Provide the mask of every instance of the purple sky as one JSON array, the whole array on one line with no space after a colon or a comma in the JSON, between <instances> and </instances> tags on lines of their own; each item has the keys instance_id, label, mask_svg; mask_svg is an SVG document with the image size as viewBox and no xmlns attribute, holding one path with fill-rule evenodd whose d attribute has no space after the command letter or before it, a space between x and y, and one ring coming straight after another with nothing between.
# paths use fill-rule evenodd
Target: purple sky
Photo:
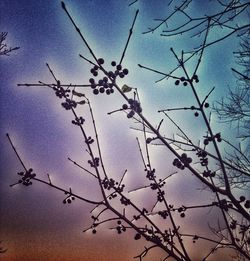
<instances>
[{"instance_id":1,"label":"purple sky","mask_svg":"<svg viewBox=\"0 0 250 261\"><path fill-rule=\"evenodd\" d=\"M90 232L83 235L82 230L91 224L89 211L93 208L83 202L78 201L66 206L62 202L65 195L42 184L34 184L27 188L23 186L8 187L19 179L15 173L23 169L4 135L8 132L27 167L32 167L39 178L46 179L49 172L53 182L66 189L72 188L74 192L92 199L97 199L100 195L100 191L94 179L88 176L67 160L69 156L84 166L88 166L87 162L88 158L79 130L71 124L72 115L61 107L61 102L48 88L38 87L18 87L17 83L36 83L40 80L47 83L52 83L53 79L46 66L48 62L55 74L63 83L88 84L90 66L79 57L79 53L90 58L88 51L61 8L60 1L39 0L35 1L2 0L0 4L0 30L9 32L6 43L10 46L20 46L19 50L9 56L0 58L0 73L1 77L0 92L0 118L1 122L0 135L1 196L0 241L8 250L1 258L14 261L25 260L81 260L109 260L131 260L144 246L143 242L136 244L131 238L134 234L119 236L114 232L104 229L94 237ZM136 65L140 63L162 71L169 71L176 66L176 61L169 50L172 46L177 51L191 49L199 44L200 38L177 37L169 38L160 37L157 31L153 34L141 34L155 23L152 19L165 17L173 6L168 7L162 0L140 1L129 7L130 1L77 0L64 2L98 57L103 57L108 64L113 60L119 60L121 56L136 9L140 11L124 61L124 66L129 68L129 75L124 79L117 81L120 86L124 84L138 88L145 115L155 127L163 117L156 110L166 108L192 105L192 97L189 91L176 88L173 80L155 83L161 76L141 69ZM125 101L117 93L109 97L105 95L94 96L91 89L83 89L91 100L105 162L111 177L120 178L126 168L128 173L125 179L129 190L145 185L143 166L135 137L142 134L129 128L138 126L120 112L110 116L106 113L120 108ZM226 94L228 85L235 82L230 70L234 63L232 51L237 49L238 40L232 37L215 47L211 47L205 55L199 71L200 80L198 93L204 97L214 85L216 90L211 97L211 103ZM192 176L185 173L179 173L169 181L167 191L171 201L181 204L191 202L206 201L210 195L204 191L194 190L201 186ZM156 146L151 148L152 161L162 178L176 170L171 164L174 157L164 148ZM199 119L195 119L191 111L172 115L192 138L202 137L204 130ZM206 218L216 217L216 210L208 217L206 212L202 213L196 218L187 218L185 226L199 230ZM202 15L206 12L213 12L215 7L201 5L194 1L189 8L194 15ZM152 204L152 194L140 192L130 193L141 204ZM168 137L177 131L169 122L164 120L163 129ZM221 132L222 128L213 118L213 127ZM192 249L193 255L199 256L197 249ZM91 123L86 129L93 134ZM78 112L86 113L83 106ZM225 135L231 137L229 132L225 130ZM192 62L187 68L192 70Z\"/></svg>"}]
</instances>

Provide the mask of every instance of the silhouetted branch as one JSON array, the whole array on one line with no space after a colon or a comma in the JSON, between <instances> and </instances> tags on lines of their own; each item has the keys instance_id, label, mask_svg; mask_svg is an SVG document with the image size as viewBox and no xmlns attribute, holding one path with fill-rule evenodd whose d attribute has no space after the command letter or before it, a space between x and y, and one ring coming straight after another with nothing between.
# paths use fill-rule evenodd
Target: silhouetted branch
<instances>
[{"instance_id":1,"label":"silhouetted branch","mask_svg":"<svg viewBox=\"0 0 250 261\"><path fill-rule=\"evenodd\" d=\"M1 32L0 35L0 56L3 55L4 55L8 56L11 52L19 49L21 47L8 47L6 43L5 43L8 33L6 32Z\"/></svg>"}]
</instances>

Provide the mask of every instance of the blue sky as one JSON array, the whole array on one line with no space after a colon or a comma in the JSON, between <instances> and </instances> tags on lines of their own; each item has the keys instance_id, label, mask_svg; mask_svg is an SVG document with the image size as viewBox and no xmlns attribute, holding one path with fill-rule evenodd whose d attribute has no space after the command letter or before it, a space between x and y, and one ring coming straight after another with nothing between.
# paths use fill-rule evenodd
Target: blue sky
<instances>
[{"instance_id":1,"label":"blue sky","mask_svg":"<svg viewBox=\"0 0 250 261\"><path fill-rule=\"evenodd\" d=\"M63 110L58 99L46 88L17 87L18 83L54 82L46 66L47 62L61 82L81 84L88 83L90 66L79 57L79 53L90 58L88 51L61 8L60 1L4 0L0 2L0 29L8 32L7 44L11 46L21 46L19 50L9 56L0 59L0 72L1 78L0 91L1 99L0 108L1 184L1 225L3 229L0 238L8 249L4 260L21 260L17 258L26 255L25 249L29 248L31 256L37 254L46 256L50 253L52 261L60 251L70 259L77 261L69 249L75 247L77 256L86 255L90 261L99 260L94 253L105 253L103 260L117 260L117 255L121 250L125 260L131 259L138 248L124 237L115 239L115 244L110 235L94 239L90 235L86 236L80 233L86 225L90 224L88 211L92 208L80 202L66 208L61 202L64 196L38 183L28 189L17 186L11 189L8 185L16 182L16 173L21 167L5 137L6 131L10 134L25 163L33 168L40 177L45 179L48 172L54 182L66 188L71 187L85 195L98 196L98 189L91 178L86 177L66 159L69 156L85 165L87 156L83 149L84 143L80 141L79 131L71 123L71 115ZM171 38L159 37L160 30L150 34L141 34L155 23L152 19L165 17L169 9L163 1L140 1L129 7L130 1L103 0L65 1L69 11L98 57L103 57L107 63L120 59L136 9L140 10L131 40L123 63L130 71L127 78L118 82L121 86L125 84L138 88L146 116L152 121L153 125L157 125L163 116L156 112L167 107L190 106L192 98L187 90L177 89L172 80L154 84L161 77L139 68L138 63L166 72L170 71L177 64L169 49L173 46L177 52L199 45L200 38L191 39L183 37L175 37ZM90 90L86 90L92 101L105 159L112 175L120 177L126 168L131 172L126 181L132 188L143 183L140 174L142 167L135 138L138 134L129 128L132 124L121 112L108 117L106 113L119 108L124 102L118 94L113 97L93 97ZM211 97L211 102L225 95L229 84L235 83L230 69L234 64L232 50L237 49L238 40L232 37L216 47L210 47L199 70L200 80L198 93L204 97L213 86L217 87ZM176 118L192 137L203 134L204 129L199 128L199 119L195 122L192 114L175 114ZM171 160L159 159L164 150L152 148L152 158L159 170L173 172ZM181 191L192 200L199 194L191 195L187 192L198 184L187 177L187 182L194 182L188 186L177 178L171 186L170 191ZM200 5L199 1L194 1L190 8L196 14L202 14L206 11L214 11L210 4L206 2L210 8ZM165 123L166 129L170 135L176 130ZM177 200L183 200L183 193L177 193ZM81 248L82 244L89 250L84 252ZM214 127L221 130L215 119ZM139 199L144 202L143 194ZM108 253L113 256L107 258ZM108 248L106 253L103 248Z\"/></svg>"}]
</instances>

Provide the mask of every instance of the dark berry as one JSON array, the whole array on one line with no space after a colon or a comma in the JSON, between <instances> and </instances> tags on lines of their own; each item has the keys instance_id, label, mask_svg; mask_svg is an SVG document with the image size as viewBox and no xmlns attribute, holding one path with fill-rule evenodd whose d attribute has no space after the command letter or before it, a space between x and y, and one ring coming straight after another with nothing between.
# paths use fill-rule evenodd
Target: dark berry
<instances>
[{"instance_id":1,"label":"dark berry","mask_svg":"<svg viewBox=\"0 0 250 261\"><path fill-rule=\"evenodd\" d=\"M114 93L114 89L110 89L110 93L114 94L112 93Z\"/></svg>"},{"instance_id":2,"label":"dark berry","mask_svg":"<svg viewBox=\"0 0 250 261\"><path fill-rule=\"evenodd\" d=\"M101 78L98 82L98 83L101 87L103 84L103 80Z\"/></svg>"},{"instance_id":3,"label":"dark berry","mask_svg":"<svg viewBox=\"0 0 250 261\"><path fill-rule=\"evenodd\" d=\"M135 240L139 240L141 237L142 236L138 233L139 234L136 234L134 238Z\"/></svg>"},{"instance_id":4,"label":"dark berry","mask_svg":"<svg viewBox=\"0 0 250 261\"><path fill-rule=\"evenodd\" d=\"M121 70L122 68L122 67L119 63L116 67L117 70Z\"/></svg>"},{"instance_id":5,"label":"dark berry","mask_svg":"<svg viewBox=\"0 0 250 261\"><path fill-rule=\"evenodd\" d=\"M198 80L198 76L196 75L194 75L193 78L194 80Z\"/></svg>"},{"instance_id":6,"label":"dark berry","mask_svg":"<svg viewBox=\"0 0 250 261\"><path fill-rule=\"evenodd\" d=\"M205 139L204 141L204 145L208 145L209 143L208 139Z\"/></svg>"},{"instance_id":7,"label":"dark berry","mask_svg":"<svg viewBox=\"0 0 250 261\"><path fill-rule=\"evenodd\" d=\"M244 202L246 198L244 196L240 196L239 200L240 198L240 202Z\"/></svg>"},{"instance_id":8,"label":"dark berry","mask_svg":"<svg viewBox=\"0 0 250 261\"><path fill-rule=\"evenodd\" d=\"M107 83L108 82L108 78L106 77L104 77L103 80L103 82Z\"/></svg>"},{"instance_id":9,"label":"dark berry","mask_svg":"<svg viewBox=\"0 0 250 261\"><path fill-rule=\"evenodd\" d=\"M116 66L116 62L114 61L112 61L111 64L112 66Z\"/></svg>"},{"instance_id":10,"label":"dark berry","mask_svg":"<svg viewBox=\"0 0 250 261\"><path fill-rule=\"evenodd\" d=\"M135 114L133 110L132 110L127 114L127 118L132 118L134 115Z\"/></svg>"},{"instance_id":11,"label":"dark berry","mask_svg":"<svg viewBox=\"0 0 250 261\"><path fill-rule=\"evenodd\" d=\"M98 89L94 89L93 92L95 95L99 94L99 90Z\"/></svg>"},{"instance_id":12,"label":"dark berry","mask_svg":"<svg viewBox=\"0 0 250 261\"><path fill-rule=\"evenodd\" d=\"M197 113L196 111L194 114L195 117L198 117L199 115L198 111Z\"/></svg>"},{"instance_id":13,"label":"dark berry","mask_svg":"<svg viewBox=\"0 0 250 261\"><path fill-rule=\"evenodd\" d=\"M185 81L185 77L181 77L180 79L182 82Z\"/></svg>"},{"instance_id":14,"label":"dark berry","mask_svg":"<svg viewBox=\"0 0 250 261\"><path fill-rule=\"evenodd\" d=\"M92 78L90 78L89 81L92 85L93 84L95 83L95 80Z\"/></svg>"},{"instance_id":15,"label":"dark berry","mask_svg":"<svg viewBox=\"0 0 250 261\"><path fill-rule=\"evenodd\" d=\"M204 106L206 108L210 107L209 106L209 103L205 103Z\"/></svg>"},{"instance_id":16,"label":"dark berry","mask_svg":"<svg viewBox=\"0 0 250 261\"><path fill-rule=\"evenodd\" d=\"M221 138L217 138L217 141L220 142L223 140Z\"/></svg>"},{"instance_id":17,"label":"dark berry","mask_svg":"<svg viewBox=\"0 0 250 261\"><path fill-rule=\"evenodd\" d=\"M250 208L250 200L246 200L245 205L244 204L245 208L248 208L246 209Z\"/></svg>"},{"instance_id":18,"label":"dark berry","mask_svg":"<svg viewBox=\"0 0 250 261\"><path fill-rule=\"evenodd\" d=\"M120 73L119 74L120 78L124 78L124 76L125 76L123 72L122 72Z\"/></svg>"},{"instance_id":19,"label":"dark berry","mask_svg":"<svg viewBox=\"0 0 250 261\"><path fill-rule=\"evenodd\" d=\"M113 78L114 77L114 73L111 71L109 71L108 74L108 76Z\"/></svg>"},{"instance_id":20,"label":"dark berry","mask_svg":"<svg viewBox=\"0 0 250 261\"><path fill-rule=\"evenodd\" d=\"M99 58L98 60L98 64L100 64L100 65L104 64L104 59L103 58Z\"/></svg>"},{"instance_id":21,"label":"dark berry","mask_svg":"<svg viewBox=\"0 0 250 261\"><path fill-rule=\"evenodd\" d=\"M98 72L96 70L93 74L93 76L96 76L94 77L98 76Z\"/></svg>"},{"instance_id":22,"label":"dark berry","mask_svg":"<svg viewBox=\"0 0 250 261\"><path fill-rule=\"evenodd\" d=\"M112 90L107 89L106 92L107 95L110 95L111 91Z\"/></svg>"},{"instance_id":23,"label":"dark berry","mask_svg":"<svg viewBox=\"0 0 250 261\"><path fill-rule=\"evenodd\" d=\"M179 85L180 81L178 80L176 80L175 83L175 85Z\"/></svg>"},{"instance_id":24,"label":"dark berry","mask_svg":"<svg viewBox=\"0 0 250 261\"><path fill-rule=\"evenodd\" d=\"M185 213L181 213L180 216L180 217L184 218L185 217Z\"/></svg>"},{"instance_id":25,"label":"dark berry","mask_svg":"<svg viewBox=\"0 0 250 261\"><path fill-rule=\"evenodd\" d=\"M189 85L188 84L186 81L182 84L185 86Z\"/></svg>"},{"instance_id":26,"label":"dark berry","mask_svg":"<svg viewBox=\"0 0 250 261\"><path fill-rule=\"evenodd\" d=\"M94 228L92 231L93 234L96 234L97 232Z\"/></svg>"},{"instance_id":27,"label":"dark berry","mask_svg":"<svg viewBox=\"0 0 250 261\"><path fill-rule=\"evenodd\" d=\"M99 90L100 93L104 93L105 91L104 87L101 87Z\"/></svg>"},{"instance_id":28,"label":"dark berry","mask_svg":"<svg viewBox=\"0 0 250 261\"><path fill-rule=\"evenodd\" d=\"M129 72L128 69L124 68L126 69L123 69L123 72L126 76Z\"/></svg>"},{"instance_id":29,"label":"dark berry","mask_svg":"<svg viewBox=\"0 0 250 261\"><path fill-rule=\"evenodd\" d=\"M123 104L122 107L124 110L128 109L128 105L127 104Z\"/></svg>"}]
</instances>

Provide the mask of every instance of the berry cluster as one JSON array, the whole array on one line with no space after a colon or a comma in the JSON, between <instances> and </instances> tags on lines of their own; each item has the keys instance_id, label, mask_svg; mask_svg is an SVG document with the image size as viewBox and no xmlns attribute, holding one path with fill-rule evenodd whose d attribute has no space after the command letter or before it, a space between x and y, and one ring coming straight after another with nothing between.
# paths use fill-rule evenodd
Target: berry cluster
<instances>
[{"instance_id":1,"label":"berry cluster","mask_svg":"<svg viewBox=\"0 0 250 261\"><path fill-rule=\"evenodd\" d=\"M61 103L62 107L63 107L67 110L69 110L77 107L77 102L73 100L67 98L65 101L66 102Z\"/></svg>"},{"instance_id":2,"label":"berry cluster","mask_svg":"<svg viewBox=\"0 0 250 261\"><path fill-rule=\"evenodd\" d=\"M94 158L93 162L92 160L88 160L88 164L89 163L91 167L98 167L99 165L99 158L97 157L95 158Z\"/></svg>"},{"instance_id":3,"label":"berry cluster","mask_svg":"<svg viewBox=\"0 0 250 261\"><path fill-rule=\"evenodd\" d=\"M173 164L173 165L182 170L184 170L184 168L190 166L188 165L192 162L192 158L186 156L188 155L185 153L183 153L180 158L181 159L176 158L174 159Z\"/></svg>"},{"instance_id":4,"label":"berry cluster","mask_svg":"<svg viewBox=\"0 0 250 261\"><path fill-rule=\"evenodd\" d=\"M165 185L165 180L163 183L162 181L160 178L159 183L151 183L150 186L152 190L160 189L161 188Z\"/></svg>"},{"instance_id":5,"label":"berry cluster","mask_svg":"<svg viewBox=\"0 0 250 261\"><path fill-rule=\"evenodd\" d=\"M98 65L94 65L94 66L90 71L95 78L99 75L99 71L105 72L103 73L107 76L105 76L97 81L94 80L94 78L90 78L89 81L93 90L93 93L96 95L100 93L105 93L108 95L114 93L113 83L116 79L118 77L123 78L129 73L128 69L124 68L123 69L121 64L118 64L114 61L111 62L112 67L115 67L115 69L108 72L105 71L102 66L105 62L103 58L99 58L97 62L98 62Z\"/></svg>"},{"instance_id":6,"label":"berry cluster","mask_svg":"<svg viewBox=\"0 0 250 261\"><path fill-rule=\"evenodd\" d=\"M181 81L182 83L183 81L183 86L187 86L188 85L188 81L189 80L185 79L185 77L181 77L181 78L175 81L175 85L179 85Z\"/></svg>"},{"instance_id":7,"label":"berry cluster","mask_svg":"<svg viewBox=\"0 0 250 261\"><path fill-rule=\"evenodd\" d=\"M82 118L84 117L76 117L75 120L72 120L72 124L79 126L84 124L83 123L86 121Z\"/></svg>"},{"instance_id":8,"label":"berry cluster","mask_svg":"<svg viewBox=\"0 0 250 261\"><path fill-rule=\"evenodd\" d=\"M239 200L240 198L240 203L244 203L245 208L249 209L250 207L250 200L246 200L245 196L240 196Z\"/></svg>"},{"instance_id":9,"label":"berry cluster","mask_svg":"<svg viewBox=\"0 0 250 261\"><path fill-rule=\"evenodd\" d=\"M146 178L150 180L154 180L156 177L155 173L155 169L151 169L153 170L147 170L147 173Z\"/></svg>"},{"instance_id":10,"label":"berry cluster","mask_svg":"<svg viewBox=\"0 0 250 261\"><path fill-rule=\"evenodd\" d=\"M119 182L115 182L115 180L111 178L110 179L106 178L102 181L102 182L104 189L111 190L109 189L114 189L116 192L121 193L123 192L125 185L123 184L119 184ZM115 195L110 198L111 199L113 198L116 197L116 194L114 193L111 195Z\"/></svg>"},{"instance_id":11,"label":"berry cluster","mask_svg":"<svg viewBox=\"0 0 250 261\"><path fill-rule=\"evenodd\" d=\"M96 96L97 95L100 93L107 93L105 94L109 95L115 92L114 91L113 84L109 82L108 76L107 78L106 76L101 79L99 79L97 83L95 80L96 79L90 78L89 81L91 85L92 90L93 88L93 92Z\"/></svg>"},{"instance_id":12,"label":"berry cluster","mask_svg":"<svg viewBox=\"0 0 250 261\"><path fill-rule=\"evenodd\" d=\"M64 97L65 98L69 97L70 90L68 89L63 89L65 88L61 87L60 82L58 79L57 84L57 85L53 87L53 89L55 92L56 96L60 98L60 99Z\"/></svg>"},{"instance_id":13,"label":"berry cluster","mask_svg":"<svg viewBox=\"0 0 250 261\"><path fill-rule=\"evenodd\" d=\"M94 140L90 135L85 141L86 144L91 144L95 141Z\"/></svg>"},{"instance_id":14,"label":"berry cluster","mask_svg":"<svg viewBox=\"0 0 250 261\"><path fill-rule=\"evenodd\" d=\"M204 170L203 173L203 177L207 177L205 178L210 177L215 177L215 172L213 172L210 170Z\"/></svg>"},{"instance_id":15,"label":"berry cluster","mask_svg":"<svg viewBox=\"0 0 250 261\"><path fill-rule=\"evenodd\" d=\"M157 194L157 200L160 202L162 202L164 199L165 192L163 191L158 191Z\"/></svg>"},{"instance_id":16,"label":"berry cluster","mask_svg":"<svg viewBox=\"0 0 250 261\"><path fill-rule=\"evenodd\" d=\"M21 179L17 182L26 186L32 185L31 179L35 178L36 174L31 172L33 172L33 169L30 168L30 169L25 172L26 173L22 172L16 173L21 176L22 176L22 179Z\"/></svg>"},{"instance_id":17,"label":"berry cluster","mask_svg":"<svg viewBox=\"0 0 250 261\"><path fill-rule=\"evenodd\" d=\"M131 204L130 200L124 197L121 197L120 201L121 203L122 204L126 206Z\"/></svg>"},{"instance_id":18,"label":"berry cluster","mask_svg":"<svg viewBox=\"0 0 250 261\"><path fill-rule=\"evenodd\" d=\"M158 215L162 217L164 219L166 219L168 217L168 213L167 210L162 210L164 211L158 211Z\"/></svg>"},{"instance_id":19,"label":"berry cluster","mask_svg":"<svg viewBox=\"0 0 250 261\"><path fill-rule=\"evenodd\" d=\"M199 81L199 79L197 75L195 75L190 79L192 80L187 79L183 76L178 79L175 81L175 85L179 85L181 81L183 84L183 86L187 86L189 81L193 82L194 80L197 84Z\"/></svg>"},{"instance_id":20,"label":"berry cluster","mask_svg":"<svg viewBox=\"0 0 250 261\"><path fill-rule=\"evenodd\" d=\"M63 204L67 204L65 203L71 204L72 202L73 200L74 202L75 198L76 197L72 196L73 195L67 192L64 193L67 195L69 195L63 200Z\"/></svg>"},{"instance_id":21,"label":"berry cluster","mask_svg":"<svg viewBox=\"0 0 250 261\"><path fill-rule=\"evenodd\" d=\"M195 154L199 157L201 165L203 166L207 166L208 164L207 152L203 150L200 150Z\"/></svg>"},{"instance_id":22,"label":"berry cluster","mask_svg":"<svg viewBox=\"0 0 250 261\"><path fill-rule=\"evenodd\" d=\"M185 217L185 213L184 213L186 209L185 207L180 207L176 210L180 213L180 217L184 218Z\"/></svg>"},{"instance_id":23,"label":"berry cluster","mask_svg":"<svg viewBox=\"0 0 250 261\"><path fill-rule=\"evenodd\" d=\"M128 101L129 105L125 104L123 104L122 108L123 110L127 110L130 109L130 111L127 115L128 118L132 118L135 114L137 111L137 113L141 113L142 111L141 105L140 104L137 100L133 99L128 99Z\"/></svg>"},{"instance_id":24,"label":"berry cluster","mask_svg":"<svg viewBox=\"0 0 250 261\"><path fill-rule=\"evenodd\" d=\"M126 231L126 227L121 224L123 223L119 220L120 221L117 221L118 226L116 228L118 234L122 234L121 233Z\"/></svg>"},{"instance_id":25,"label":"berry cluster","mask_svg":"<svg viewBox=\"0 0 250 261\"><path fill-rule=\"evenodd\" d=\"M210 135L210 137L206 137L204 140L204 145L208 145L209 143L210 142L216 139L218 141L216 142L221 142L222 140L221 135L222 134L219 133L215 134L215 135L211 137Z\"/></svg>"}]
</instances>

